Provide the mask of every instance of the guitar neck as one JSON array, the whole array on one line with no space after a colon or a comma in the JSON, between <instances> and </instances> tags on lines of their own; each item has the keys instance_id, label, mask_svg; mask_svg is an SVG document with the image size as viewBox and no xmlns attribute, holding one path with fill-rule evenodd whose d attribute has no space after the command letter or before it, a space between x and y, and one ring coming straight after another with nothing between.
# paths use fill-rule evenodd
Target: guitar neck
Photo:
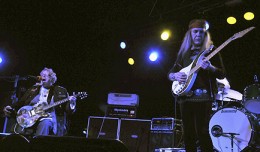
<instances>
[{"instance_id":1,"label":"guitar neck","mask_svg":"<svg viewBox=\"0 0 260 152\"><path fill-rule=\"evenodd\" d=\"M205 58L204 60L208 61L209 60L215 55L228 44L233 40L231 39L226 40L225 42L212 52L206 57ZM199 64L197 65L193 68L190 70L189 77L191 75L198 70L201 66Z\"/></svg>"},{"instance_id":2,"label":"guitar neck","mask_svg":"<svg viewBox=\"0 0 260 152\"><path fill-rule=\"evenodd\" d=\"M44 110L44 111L59 105L64 103L70 100L69 99L68 97L64 99L63 99L53 103L54 104L47 105L43 107L42 106L42 110ZM83 99L87 97L87 93L85 92L80 92L77 94L73 95L76 99L76 97L80 97L80 99Z\"/></svg>"},{"instance_id":3,"label":"guitar neck","mask_svg":"<svg viewBox=\"0 0 260 152\"><path fill-rule=\"evenodd\" d=\"M209 60L215 55L228 44L233 40L229 39L227 40L221 45L206 57L207 58L203 59L208 61Z\"/></svg>"},{"instance_id":4,"label":"guitar neck","mask_svg":"<svg viewBox=\"0 0 260 152\"><path fill-rule=\"evenodd\" d=\"M67 98L64 99L56 102L55 102L52 104L44 106L43 110L47 110L54 107L64 103L70 100Z\"/></svg>"}]
</instances>

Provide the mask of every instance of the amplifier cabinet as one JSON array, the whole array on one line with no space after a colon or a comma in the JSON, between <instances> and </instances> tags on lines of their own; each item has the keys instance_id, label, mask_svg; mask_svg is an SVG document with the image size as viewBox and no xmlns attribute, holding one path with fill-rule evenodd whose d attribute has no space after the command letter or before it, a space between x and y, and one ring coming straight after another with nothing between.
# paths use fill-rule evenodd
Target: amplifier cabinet
<instances>
[{"instance_id":1,"label":"amplifier cabinet","mask_svg":"<svg viewBox=\"0 0 260 152\"><path fill-rule=\"evenodd\" d=\"M92 138L109 139L119 139L120 125L120 119L118 118L107 117L89 116L88 121L86 135L87 138Z\"/></svg>"},{"instance_id":2,"label":"amplifier cabinet","mask_svg":"<svg viewBox=\"0 0 260 152\"><path fill-rule=\"evenodd\" d=\"M119 138L126 146L129 150L129 152L147 152L149 148L149 136L150 130L151 120L139 119L134 119L122 118L121 121L120 138Z\"/></svg>"},{"instance_id":3,"label":"amplifier cabinet","mask_svg":"<svg viewBox=\"0 0 260 152\"><path fill-rule=\"evenodd\" d=\"M122 141L125 145L128 148L129 152L148 152L149 150L149 145L151 120L142 119L138 119L122 118L107 117L89 116L88 121L88 123L86 133L86 137L89 138L95 138L112 139L116 139Z\"/></svg>"},{"instance_id":4,"label":"amplifier cabinet","mask_svg":"<svg viewBox=\"0 0 260 152\"><path fill-rule=\"evenodd\" d=\"M172 131L151 131L150 134L150 148L149 152L154 152L156 148L157 149L162 148L168 147L166 148L170 148L174 147L174 132Z\"/></svg>"},{"instance_id":5,"label":"amplifier cabinet","mask_svg":"<svg viewBox=\"0 0 260 152\"><path fill-rule=\"evenodd\" d=\"M108 105L107 110L106 115L110 117L125 118L136 118L137 108L137 107L132 106L128 106L112 105Z\"/></svg>"}]
</instances>

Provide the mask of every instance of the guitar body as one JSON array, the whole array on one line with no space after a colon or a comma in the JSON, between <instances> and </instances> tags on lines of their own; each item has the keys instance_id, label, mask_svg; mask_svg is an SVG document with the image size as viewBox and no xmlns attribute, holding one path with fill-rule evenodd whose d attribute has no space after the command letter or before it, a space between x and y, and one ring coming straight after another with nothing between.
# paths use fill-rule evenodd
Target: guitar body
<instances>
[{"instance_id":1,"label":"guitar body","mask_svg":"<svg viewBox=\"0 0 260 152\"><path fill-rule=\"evenodd\" d=\"M17 113L16 119L18 124L23 128L27 128L33 126L40 118L49 117L49 115L46 111L49 109L64 103L70 100L68 99L70 98L65 98L61 100L60 100L49 105L45 104L40 104L33 106L24 106L19 109ZM79 92L79 93L72 96L76 97L80 97L80 99L83 99L87 97L87 93L85 92Z\"/></svg>"},{"instance_id":2,"label":"guitar body","mask_svg":"<svg viewBox=\"0 0 260 152\"><path fill-rule=\"evenodd\" d=\"M27 128L33 126L40 118L45 117L47 117L50 116L46 113L45 112L42 107L44 106L40 105L38 106L24 106L22 107L18 110L16 119L18 124L23 128Z\"/></svg>"},{"instance_id":3,"label":"guitar body","mask_svg":"<svg viewBox=\"0 0 260 152\"><path fill-rule=\"evenodd\" d=\"M223 48L233 40L234 40L243 36L247 33L255 28L256 27L251 27L235 34L227 40L221 45L206 57L205 56L205 54L209 52L213 47L213 45L211 45L209 49L204 51L199 54L198 55L194 61L188 66L179 71L182 72L184 72L187 76L187 80L182 84L181 84L177 81L173 81L172 87L172 91L175 95L180 96L187 95L192 87L196 79L198 70L199 70L200 66L201 65L197 65L202 59L206 61L208 61L215 55ZM205 59L203 58L205 57Z\"/></svg>"},{"instance_id":4,"label":"guitar body","mask_svg":"<svg viewBox=\"0 0 260 152\"><path fill-rule=\"evenodd\" d=\"M190 74L191 69L193 69L197 64L201 62L207 52L208 51L204 51L199 54L198 55L194 61L188 66L180 70L179 72L183 72L187 75L187 79L184 83L180 83L177 81L173 81L172 87L172 91L175 95L180 96L188 95L189 94L192 87L196 79L198 70Z\"/></svg>"}]
</instances>

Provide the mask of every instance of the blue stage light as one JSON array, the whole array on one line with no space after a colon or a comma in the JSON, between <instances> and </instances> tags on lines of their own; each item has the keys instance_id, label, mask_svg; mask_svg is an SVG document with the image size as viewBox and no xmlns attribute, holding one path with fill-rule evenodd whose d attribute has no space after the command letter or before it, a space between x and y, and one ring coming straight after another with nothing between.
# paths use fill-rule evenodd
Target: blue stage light
<instances>
[{"instance_id":1,"label":"blue stage light","mask_svg":"<svg viewBox=\"0 0 260 152\"><path fill-rule=\"evenodd\" d=\"M158 53L156 52L152 52L149 56L150 61L156 61L158 58Z\"/></svg>"}]
</instances>

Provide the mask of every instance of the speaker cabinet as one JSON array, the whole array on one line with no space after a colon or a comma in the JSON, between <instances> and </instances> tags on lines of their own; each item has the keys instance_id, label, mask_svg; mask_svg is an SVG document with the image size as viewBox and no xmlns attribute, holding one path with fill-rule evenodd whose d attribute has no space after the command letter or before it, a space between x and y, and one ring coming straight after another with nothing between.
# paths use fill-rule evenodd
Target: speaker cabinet
<instances>
[{"instance_id":1,"label":"speaker cabinet","mask_svg":"<svg viewBox=\"0 0 260 152\"><path fill-rule=\"evenodd\" d=\"M88 138L97 139L119 139L119 135L120 123L119 118L106 117L90 116L89 115L87 129L86 133L86 137Z\"/></svg>"},{"instance_id":2,"label":"speaker cabinet","mask_svg":"<svg viewBox=\"0 0 260 152\"><path fill-rule=\"evenodd\" d=\"M128 152L128 150L122 142L117 140L107 139L87 139L83 137L79 137L65 136L61 137L53 136L36 136L31 142L31 148L30 150L34 152Z\"/></svg>"},{"instance_id":3,"label":"speaker cabinet","mask_svg":"<svg viewBox=\"0 0 260 152\"><path fill-rule=\"evenodd\" d=\"M88 124L86 134L86 138L117 139L123 142L130 152L148 152L149 148L149 144L151 120L139 119L121 118L105 117L89 116L88 120Z\"/></svg>"},{"instance_id":4,"label":"speaker cabinet","mask_svg":"<svg viewBox=\"0 0 260 152\"><path fill-rule=\"evenodd\" d=\"M149 152L153 152L156 150L154 149L165 148L170 148L174 147L174 133L172 132L155 131L154 131L151 131L150 134L150 141L149 148L150 146Z\"/></svg>"},{"instance_id":5,"label":"speaker cabinet","mask_svg":"<svg viewBox=\"0 0 260 152\"><path fill-rule=\"evenodd\" d=\"M151 122L151 120L137 119L130 119L122 118L121 121L120 135L119 139L124 143L129 150L131 152L147 152L149 148L149 133Z\"/></svg>"}]
</instances>

